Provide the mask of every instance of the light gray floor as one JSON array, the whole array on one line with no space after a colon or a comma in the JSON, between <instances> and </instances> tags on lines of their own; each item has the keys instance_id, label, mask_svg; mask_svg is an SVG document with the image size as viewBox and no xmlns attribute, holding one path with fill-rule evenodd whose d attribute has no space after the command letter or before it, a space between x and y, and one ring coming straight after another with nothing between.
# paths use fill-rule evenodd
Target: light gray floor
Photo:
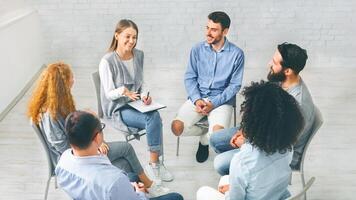
<instances>
[{"instance_id":1,"label":"light gray floor","mask_svg":"<svg viewBox=\"0 0 356 200\"><path fill-rule=\"evenodd\" d=\"M307 157L305 166L307 179L315 175L316 181L309 193L309 199L355 199L356 185L356 136L355 131L356 105L356 93L354 80L356 80L356 70L348 68L334 68L332 69L307 69L301 74L312 93L315 102L320 108L324 118L324 123L311 144ZM0 124L0 195L0 199L42 199L47 177L47 164L44 152L35 134L32 130L25 115L29 94L23 98ZM180 157L175 157L176 137L170 132L169 124L178 108L185 100L185 94L182 79L183 71L171 71L163 69L153 69L146 73L146 77L151 86L151 94L159 101L167 105L167 109L161 110L164 126L164 140L166 156L166 166L175 174L175 181L165 184L170 188L183 194L186 200L195 200L195 193L200 186L207 185L215 187L219 177L213 169L213 159L215 155L212 150L208 161L199 165L195 160L195 154L198 138L181 138ZM86 68L74 68L76 81L73 91L78 109L89 108L96 111L96 101L93 87L89 74L96 69ZM248 83L252 80L258 80L265 77L267 69L247 69L245 71L244 83ZM144 137L142 140L132 142L143 164L147 162L146 141ZM50 184L49 199L70 199L61 189L54 190L54 180ZM106 140L123 140L123 137L108 127L105 131ZM300 189L300 178L294 175L291 191L294 192ZM238 99L238 105L242 99Z\"/></svg>"}]
</instances>

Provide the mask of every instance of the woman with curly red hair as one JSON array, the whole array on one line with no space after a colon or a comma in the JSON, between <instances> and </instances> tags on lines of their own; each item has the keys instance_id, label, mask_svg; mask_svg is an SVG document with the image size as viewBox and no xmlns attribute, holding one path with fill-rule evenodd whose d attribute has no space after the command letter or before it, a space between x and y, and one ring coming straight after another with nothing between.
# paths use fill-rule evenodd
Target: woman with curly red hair
<instances>
[{"instance_id":1,"label":"woman with curly red hair","mask_svg":"<svg viewBox=\"0 0 356 200\"><path fill-rule=\"evenodd\" d=\"M48 65L41 75L28 105L28 116L32 121L33 123L38 125L44 134L45 137L50 146L50 153L55 156L57 161L62 153L70 147L67 134L66 136L64 125L66 117L72 112L76 110L74 101L71 93L71 89L74 83L74 77L70 66L62 62L57 62ZM140 163L132 146L126 142L103 142L101 147L98 150L98 154L106 154L113 165L127 172L136 174L146 187L151 197L160 196L168 193L169 189L161 186L160 183L151 181L146 175Z\"/></svg>"}]
</instances>

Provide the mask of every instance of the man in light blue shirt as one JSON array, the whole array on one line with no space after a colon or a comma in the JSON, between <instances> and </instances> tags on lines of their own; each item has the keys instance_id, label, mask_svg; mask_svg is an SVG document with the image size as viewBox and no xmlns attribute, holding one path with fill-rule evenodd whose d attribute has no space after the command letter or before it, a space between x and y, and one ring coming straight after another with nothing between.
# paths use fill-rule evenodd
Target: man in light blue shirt
<instances>
[{"instance_id":1,"label":"man in light blue shirt","mask_svg":"<svg viewBox=\"0 0 356 200\"><path fill-rule=\"evenodd\" d=\"M244 65L244 55L242 50L232 43L227 40L226 36L230 26L230 18L226 13L218 11L209 14L206 30L206 41L199 43L192 48L184 80L186 90L188 95L188 99L179 110L177 115L172 124L172 132L177 136L190 136L195 135L200 137L199 147L196 156L197 162L203 162L207 160L208 156L208 148L209 136L216 131L230 126L231 116L235 102L236 93L240 90L242 81ZM209 125L208 131L201 128L195 124L206 116L208 117Z\"/></svg>"},{"instance_id":2,"label":"man in light blue shirt","mask_svg":"<svg viewBox=\"0 0 356 200\"><path fill-rule=\"evenodd\" d=\"M68 137L71 148L65 151L62 155L55 170L59 184L67 193L72 198L78 200L100 199L101 200L147 200L146 191L142 183L130 183L130 182L125 172L117 168L111 164L107 156L99 153L98 149L101 145L103 141L103 132L104 124L96 117L91 113L80 111L76 111L67 116L65 127L66 133ZM160 197L152 198L150 200L183 200L182 196L176 193L171 193Z\"/></svg>"},{"instance_id":3,"label":"man in light blue shirt","mask_svg":"<svg viewBox=\"0 0 356 200\"><path fill-rule=\"evenodd\" d=\"M247 142L242 145L239 152L234 155L230 165L230 173L228 183L220 184L218 191L206 186L199 189L197 193L197 200L253 200L257 199L262 200L279 200L288 198L291 195L287 189L292 171L289 165L292 158L292 147L297 140L298 135L304 126L304 118L297 102L294 97L290 95L277 84L270 82L261 81L244 88L242 93L245 97L245 101L241 104L242 118L240 130Z\"/></svg>"}]
</instances>

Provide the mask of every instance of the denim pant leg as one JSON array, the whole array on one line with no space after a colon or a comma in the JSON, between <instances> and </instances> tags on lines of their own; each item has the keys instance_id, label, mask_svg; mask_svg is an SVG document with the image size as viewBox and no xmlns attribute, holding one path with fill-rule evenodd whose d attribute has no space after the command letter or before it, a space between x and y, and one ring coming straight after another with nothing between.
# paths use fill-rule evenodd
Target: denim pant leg
<instances>
[{"instance_id":1,"label":"denim pant leg","mask_svg":"<svg viewBox=\"0 0 356 200\"><path fill-rule=\"evenodd\" d=\"M168 193L170 194L163 195L158 197L150 198L150 200L184 200L183 196L178 193Z\"/></svg>"},{"instance_id":2,"label":"denim pant leg","mask_svg":"<svg viewBox=\"0 0 356 200\"><path fill-rule=\"evenodd\" d=\"M112 164L113 165L118 168L122 170L127 173L134 173L132 168L131 167L129 163L126 159L122 158L119 158L111 162ZM110 161L110 158L109 159Z\"/></svg>"},{"instance_id":3,"label":"denim pant leg","mask_svg":"<svg viewBox=\"0 0 356 200\"><path fill-rule=\"evenodd\" d=\"M138 175L139 174L143 172L143 169L132 146L132 145L126 142L123 142L119 141L117 142L110 142L108 143L109 149L108 157L110 161L111 161L113 165L123 170L128 173L132 172Z\"/></svg>"},{"instance_id":4,"label":"denim pant leg","mask_svg":"<svg viewBox=\"0 0 356 200\"><path fill-rule=\"evenodd\" d=\"M154 111L145 113L142 113L132 108L128 107L123 107L125 108L120 109L121 117L123 121L127 126L142 129L146 129L147 140L149 148L149 151L161 153L162 135L162 123L160 115L158 111Z\"/></svg>"},{"instance_id":5,"label":"denim pant leg","mask_svg":"<svg viewBox=\"0 0 356 200\"><path fill-rule=\"evenodd\" d=\"M240 128L238 127L232 127L234 128L229 128L217 131L210 136L210 144L216 153L221 153L234 149L230 144L230 141L232 137L237 131Z\"/></svg>"},{"instance_id":6,"label":"denim pant leg","mask_svg":"<svg viewBox=\"0 0 356 200\"><path fill-rule=\"evenodd\" d=\"M214 166L215 170L222 176L230 174L229 173L230 164L232 159L235 154L236 153L240 151L240 149L235 149L233 150L227 151L223 153L217 155L214 160Z\"/></svg>"}]
</instances>

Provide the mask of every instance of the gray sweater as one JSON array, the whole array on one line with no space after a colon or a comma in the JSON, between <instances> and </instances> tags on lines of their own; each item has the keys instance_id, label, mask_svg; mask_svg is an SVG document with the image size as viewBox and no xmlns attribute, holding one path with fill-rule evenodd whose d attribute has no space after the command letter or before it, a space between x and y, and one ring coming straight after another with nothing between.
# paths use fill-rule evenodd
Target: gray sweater
<instances>
[{"instance_id":1,"label":"gray sweater","mask_svg":"<svg viewBox=\"0 0 356 200\"><path fill-rule=\"evenodd\" d=\"M42 114L41 119L42 120L38 123L42 131L45 135L47 141L50 145L50 153L56 158L55 161L58 161L59 158L62 153L70 147L67 136L64 131L64 127L65 121L63 117L59 116L58 115L57 120L55 120L50 116L49 112L47 112ZM53 163L56 165L57 162Z\"/></svg>"},{"instance_id":2,"label":"gray sweater","mask_svg":"<svg viewBox=\"0 0 356 200\"><path fill-rule=\"evenodd\" d=\"M301 109L301 111L305 121L305 125L293 149L294 151L293 155L293 159L291 165L294 168L299 168L299 162L300 162L303 151L304 148L312 132L312 126L314 122L315 116L315 108L312 97L306 85L302 79L300 79L300 83L295 86L288 89L287 92L295 98L299 104Z\"/></svg>"},{"instance_id":3,"label":"gray sweater","mask_svg":"<svg viewBox=\"0 0 356 200\"><path fill-rule=\"evenodd\" d=\"M137 129L126 126L122 121L119 109L128 103L131 100L127 97L118 95L120 96L113 97L110 92L118 88L123 86L132 91L142 92L143 76L143 63L144 55L142 51L133 48L133 58L134 76L132 77L129 72L126 65L121 61L119 57L115 51L107 53L101 60L99 67L99 71L101 83L101 97L102 107L104 118L111 120L114 127L120 130L127 132L132 132L134 133L138 131Z\"/></svg>"}]
</instances>

